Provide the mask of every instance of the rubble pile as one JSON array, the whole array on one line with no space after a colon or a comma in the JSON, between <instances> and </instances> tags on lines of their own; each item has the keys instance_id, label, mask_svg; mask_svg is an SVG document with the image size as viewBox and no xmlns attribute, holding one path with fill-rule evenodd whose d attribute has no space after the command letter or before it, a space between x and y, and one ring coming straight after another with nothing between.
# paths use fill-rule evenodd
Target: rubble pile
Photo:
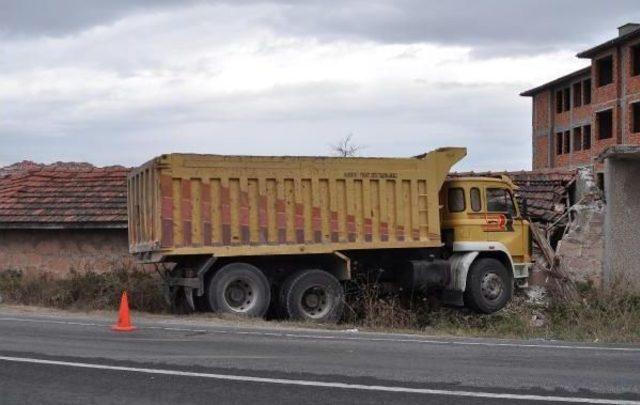
<instances>
[{"instance_id":1,"label":"rubble pile","mask_svg":"<svg viewBox=\"0 0 640 405\"><path fill-rule=\"evenodd\" d=\"M516 195L519 205L526 208L526 215L532 224L533 250L534 265L529 280L529 286L535 289L540 296L540 290L548 289L550 294L564 300L571 300L577 298L576 283L584 283L598 287L602 285L602 265L604 244L603 233L605 206L601 190L597 186L592 168L552 169L532 171L502 172L477 172L455 173L453 177L472 176L495 177L507 174L519 188Z\"/></svg>"}]
</instances>

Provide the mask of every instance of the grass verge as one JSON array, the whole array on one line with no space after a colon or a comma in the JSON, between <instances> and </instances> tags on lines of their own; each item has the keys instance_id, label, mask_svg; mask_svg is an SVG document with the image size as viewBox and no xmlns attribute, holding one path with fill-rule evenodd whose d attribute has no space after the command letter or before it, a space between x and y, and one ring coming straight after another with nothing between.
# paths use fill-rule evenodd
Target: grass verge
<instances>
[{"instance_id":1,"label":"grass verge","mask_svg":"<svg viewBox=\"0 0 640 405\"><path fill-rule=\"evenodd\" d=\"M451 308L440 305L438 301L427 297L405 298L398 292L385 292L379 284L365 284L348 292L344 318L341 326L369 330L400 332L416 332L462 336L513 338L536 338L599 342L640 343L640 293L620 293L584 288L580 291L581 299L573 304L549 300L544 304L531 303L523 294L517 294L504 309L493 315L480 315L463 308ZM162 282L156 274L128 268L119 268L107 273L80 272L72 271L66 278L55 278L46 273L38 276L28 276L16 271L0 271L0 295L6 303L88 311L117 309L122 290L128 291L130 307L134 310L153 313L168 313L169 308L163 297Z\"/></svg>"},{"instance_id":2,"label":"grass verge","mask_svg":"<svg viewBox=\"0 0 640 405\"><path fill-rule=\"evenodd\" d=\"M114 309L118 308L122 291L127 291L131 309L154 313L166 312L168 308L163 297L161 280L155 274L125 267L121 267L106 273L85 272L71 271L67 277L59 278L46 273L36 276L25 275L19 271L9 270L0 272L0 294L5 302L14 304L31 305L64 309L87 310L95 310Z\"/></svg>"}]
</instances>

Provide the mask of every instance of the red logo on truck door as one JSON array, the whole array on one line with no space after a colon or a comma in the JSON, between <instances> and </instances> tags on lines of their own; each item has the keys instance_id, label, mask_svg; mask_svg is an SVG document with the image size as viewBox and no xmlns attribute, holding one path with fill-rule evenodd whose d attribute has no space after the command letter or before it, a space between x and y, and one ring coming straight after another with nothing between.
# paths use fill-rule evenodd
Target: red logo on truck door
<instances>
[{"instance_id":1,"label":"red logo on truck door","mask_svg":"<svg viewBox=\"0 0 640 405\"><path fill-rule=\"evenodd\" d=\"M488 232L514 232L513 223L513 218L508 217L504 214L485 214L485 225L482 226L483 231Z\"/></svg>"}]
</instances>

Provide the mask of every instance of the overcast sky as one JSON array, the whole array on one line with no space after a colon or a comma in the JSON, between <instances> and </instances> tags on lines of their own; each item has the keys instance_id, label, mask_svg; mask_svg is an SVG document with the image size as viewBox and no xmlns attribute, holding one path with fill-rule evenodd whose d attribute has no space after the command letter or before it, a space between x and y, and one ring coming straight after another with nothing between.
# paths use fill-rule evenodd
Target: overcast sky
<instances>
[{"instance_id":1,"label":"overcast sky","mask_svg":"<svg viewBox=\"0 0 640 405\"><path fill-rule=\"evenodd\" d=\"M531 167L531 101L518 93L587 65L588 61L575 58L576 53L617 35L616 27L630 21L640 21L639 0L619 1L508 0L298 1L76 0L0 0L0 166L26 159L41 162L86 161L99 165L137 165L160 153L181 152L240 154L330 154L329 145L352 133L356 143L365 145L362 155L410 156L441 146L467 146L469 155L456 170L527 169Z\"/></svg>"}]
</instances>

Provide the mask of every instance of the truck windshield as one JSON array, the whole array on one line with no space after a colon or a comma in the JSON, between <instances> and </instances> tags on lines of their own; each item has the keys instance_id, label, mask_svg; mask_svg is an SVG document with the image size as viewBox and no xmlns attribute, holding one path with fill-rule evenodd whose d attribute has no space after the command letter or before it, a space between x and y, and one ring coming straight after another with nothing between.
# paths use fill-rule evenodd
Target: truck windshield
<instances>
[{"instance_id":1,"label":"truck windshield","mask_svg":"<svg viewBox=\"0 0 640 405\"><path fill-rule=\"evenodd\" d=\"M500 188L487 188L486 192L487 204L487 212L493 212L506 213L512 217L516 215L515 206L511 194L508 190Z\"/></svg>"}]
</instances>

